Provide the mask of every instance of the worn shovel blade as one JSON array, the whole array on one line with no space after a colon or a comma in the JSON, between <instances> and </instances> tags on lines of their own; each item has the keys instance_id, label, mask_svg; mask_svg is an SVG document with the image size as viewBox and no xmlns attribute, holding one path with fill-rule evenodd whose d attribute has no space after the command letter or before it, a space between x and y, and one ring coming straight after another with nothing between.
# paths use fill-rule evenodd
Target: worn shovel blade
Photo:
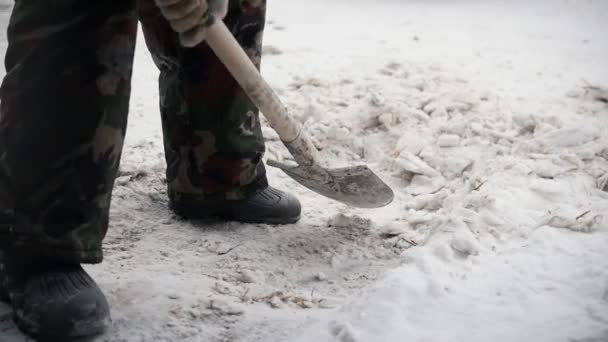
<instances>
[{"instance_id":1,"label":"worn shovel blade","mask_svg":"<svg viewBox=\"0 0 608 342\"><path fill-rule=\"evenodd\" d=\"M386 184L371 170L366 166L360 166L330 169L324 168L317 165L309 167L297 166L294 167L273 161L269 161L268 165L279 168L295 180L309 189L329 198L333 199L354 207L365 208L377 208L385 206L393 202L394 194L390 187Z\"/></svg>"}]
</instances>

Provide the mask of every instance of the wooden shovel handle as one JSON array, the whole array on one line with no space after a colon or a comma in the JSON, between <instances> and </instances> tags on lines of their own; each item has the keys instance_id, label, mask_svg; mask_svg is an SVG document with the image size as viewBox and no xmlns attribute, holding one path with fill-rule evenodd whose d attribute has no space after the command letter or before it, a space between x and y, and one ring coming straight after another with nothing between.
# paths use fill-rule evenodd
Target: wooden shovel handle
<instances>
[{"instance_id":1,"label":"wooden shovel handle","mask_svg":"<svg viewBox=\"0 0 608 342\"><path fill-rule=\"evenodd\" d=\"M206 39L207 43L227 68L246 93L267 119L270 125L278 134L299 165L309 165L316 164L316 149L304 132L299 122L289 115L288 111L279 98L262 76L248 56L222 21L218 20L207 28Z\"/></svg>"}]
</instances>

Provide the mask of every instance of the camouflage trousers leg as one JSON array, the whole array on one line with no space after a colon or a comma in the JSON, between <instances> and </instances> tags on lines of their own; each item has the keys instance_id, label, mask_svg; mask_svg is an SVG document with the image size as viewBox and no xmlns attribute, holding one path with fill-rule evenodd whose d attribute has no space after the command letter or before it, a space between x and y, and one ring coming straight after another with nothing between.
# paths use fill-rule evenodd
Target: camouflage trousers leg
<instances>
[{"instance_id":1,"label":"camouflage trousers leg","mask_svg":"<svg viewBox=\"0 0 608 342\"><path fill-rule=\"evenodd\" d=\"M168 190L171 203L174 208L192 207L204 210L200 204L206 201L220 199L241 199L268 186L262 158L265 148L257 109L205 42L194 48L180 48L178 37L151 1L138 1L140 19L148 47L159 70L160 106L162 119L167 167ZM224 21L252 60L259 66L261 58L262 38L265 22L266 0L231 0L229 12Z\"/></svg>"},{"instance_id":2,"label":"camouflage trousers leg","mask_svg":"<svg viewBox=\"0 0 608 342\"><path fill-rule=\"evenodd\" d=\"M85 263L96 263L102 260L101 243L107 231L111 192L121 153L126 125L129 101L132 64L137 29L136 0L66 0L58 1L20 0L15 3L8 30L9 44L5 62L7 71L0 93L0 248L19 251L36 256Z\"/></svg>"}]
</instances>

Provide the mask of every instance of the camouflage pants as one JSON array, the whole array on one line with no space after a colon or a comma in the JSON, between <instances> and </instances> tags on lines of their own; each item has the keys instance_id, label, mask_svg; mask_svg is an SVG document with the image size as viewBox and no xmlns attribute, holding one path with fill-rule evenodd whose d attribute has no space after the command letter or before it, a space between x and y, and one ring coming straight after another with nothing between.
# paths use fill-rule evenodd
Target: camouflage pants
<instances>
[{"instance_id":1,"label":"camouflage pants","mask_svg":"<svg viewBox=\"0 0 608 342\"><path fill-rule=\"evenodd\" d=\"M213 198L239 199L268 186L262 161L264 146L257 110L205 43L191 49L180 48L178 39L151 0L66 0L52 1L20 0L15 3L8 30L9 45L5 60L7 72L0 93L0 248L21 251L39 256L84 263L96 263L102 260L101 244L108 227L111 194L121 155L127 120L132 69L138 18L142 25L148 47L160 72L160 108L163 127L169 198L175 206L196 204L197 200ZM259 65L266 7L264 0L231 0L229 13L225 22L254 61Z\"/></svg>"}]
</instances>

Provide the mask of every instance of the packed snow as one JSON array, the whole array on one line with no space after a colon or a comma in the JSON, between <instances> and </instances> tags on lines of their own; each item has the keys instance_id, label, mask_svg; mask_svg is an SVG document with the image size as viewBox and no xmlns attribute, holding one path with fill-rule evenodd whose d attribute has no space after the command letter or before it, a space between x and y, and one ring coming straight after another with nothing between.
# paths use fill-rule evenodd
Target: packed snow
<instances>
[{"instance_id":1,"label":"packed snow","mask_svg":"<svg viewBox=\"0 0 608 342\"><path fill-rule=\"evenodd\" d=\"M295 192L304 204L304 216L298 224L281 227L181 220L167 209L155 66L139 37L128 136L113 201L111 228L105 244L105 263L87 267L107 295L113 309L112 329L97 341L240 341L353 342L384 341L443 342L464 341L607 342L608 338L608 40L608 2L604 0L468 0L440 1L391 0L270 1L262 72L291 111L306 127L325 159L332 165L369 164L397 193L393 205L377 210L356 210L311 193L274 168L269 171L272 185ZM8 306L0 306L0 342L26 342L13 323ZM270 128L265 128L268 159L287 160L290 156ZM4 5L1 21L6 25L9 9Z\"/></svg>"}]
</instances>

